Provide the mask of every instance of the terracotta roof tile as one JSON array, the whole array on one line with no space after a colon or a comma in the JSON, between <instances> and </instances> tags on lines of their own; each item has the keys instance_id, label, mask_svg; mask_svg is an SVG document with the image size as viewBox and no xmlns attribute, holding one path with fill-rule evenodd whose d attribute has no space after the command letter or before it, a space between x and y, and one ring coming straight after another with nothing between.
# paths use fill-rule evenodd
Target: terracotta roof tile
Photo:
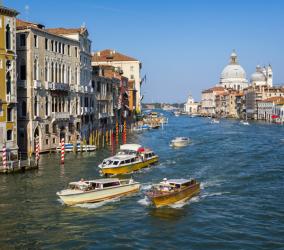
<instances>
[{"instance_id":1,"label":"terracotta roof tile","mask_svg":"<svg viewBox=\"0 0 284 250\"><path fill-rule=\"evenodd\" d=\"M92 56L92 61L95 62L115 61L138 61L138 60L132 57L130 57L126 55L120 53L116 51L108 49L100 51L99 51Z\"/></svg>"},{"instance_id":2,"label":"terracotta roof tile","mask_svg":"<svg viewBox=\"0 0 284 250\"><path fill-rule=\"evenodd\" d=\"M58 35L71 34L77 34L77 33L81 34L85 32L86 30L86 28L64 28L61 27L57 28L50 28L45 30L47 31L54 34Z\"/></svg>"}]
</instances>

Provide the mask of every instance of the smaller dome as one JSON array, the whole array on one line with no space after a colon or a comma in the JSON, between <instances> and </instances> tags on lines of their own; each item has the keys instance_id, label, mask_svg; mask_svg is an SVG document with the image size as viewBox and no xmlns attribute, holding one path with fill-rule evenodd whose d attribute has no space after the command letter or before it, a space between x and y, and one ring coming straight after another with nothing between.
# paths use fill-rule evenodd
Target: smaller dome
<instances>
[{"instance_id":1,"label":"smaller dome","mask_svg":"<svg viewBox=\"0 0 284 250\"><path fill-rule=\"evenodd\" d=\"M266 78L262 71L262 68L258 65L257 65L256 69L256 73L255 71L251 76L251 81L254 82L262 82L266 80Z\"/></svg>"}]
</instances>

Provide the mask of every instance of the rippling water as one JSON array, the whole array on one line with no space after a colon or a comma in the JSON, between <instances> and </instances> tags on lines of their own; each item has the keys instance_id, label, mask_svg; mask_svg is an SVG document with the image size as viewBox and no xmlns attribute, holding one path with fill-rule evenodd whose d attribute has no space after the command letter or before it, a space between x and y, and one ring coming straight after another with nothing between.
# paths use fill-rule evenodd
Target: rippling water
<instances>
[{"instance_id":1,"label":"rippling water","mask_svg":"<svg viewBox=\"0 0 284 250\"><path fill-rule=\"evenodd\" d=\"M143 183L142 191L134 195L97 204L84 204L72 207L62 205L55 193L65 187L68 182L84 178L95 178L99 176L97 166L100 161L111 153L106 149L90 154L76 155L68 154L64 168L59 165L59 155L42 155L41 166L38 171L21 174L0 176L0 248L37 249L57 249L61 248L70 249L218 249L284 249L284 127L253 122L250 126L243 126L232 120L222 120L220 124L210 124L209 118L169 117L169 124L163 129L146 132L142 134L134 134L128 139L132 142L140 143L154 149L160 157L160 163L152 168L145 169L132 175L134 179ZM201 181L202 190L199 196L195 197L186 203L158 209L152 208L143 193L149 188L151 183L160 181L163 177L193 177ZM176 136L190 136L193 142L190 146L180 149L169 148L169 141Z\"/></svg>"}]
</instances>

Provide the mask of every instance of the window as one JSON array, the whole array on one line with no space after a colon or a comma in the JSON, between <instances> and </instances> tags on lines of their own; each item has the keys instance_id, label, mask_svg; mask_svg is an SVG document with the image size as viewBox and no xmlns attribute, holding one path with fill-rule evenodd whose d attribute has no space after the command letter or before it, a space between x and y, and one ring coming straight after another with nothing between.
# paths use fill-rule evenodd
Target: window
<instances>
[{"instance_id":1,"label":"window","mask_svg":"<svg viewBox=\"0 0 284 250\"><path fill-rule=\"evenodd\" d=\"M133 74L129 77L132 79L134 79L134 75Z\"/></svg>"},{"instance_id":2,"label":"window","mask_svg":"<svg viewBox=\"0 0 284 250\"><path fill-rule=\"evenodd\" d=\"M58 46L58 50L60 54L61 52L61 43L59 41Z\"/></svg>"},{"instance_id":3,"label":"window","mask_svg":"<svg viewBox=\"0 0 284 250\"><path fill-rule=\"evenodd\" d=\"M75 47L75 56L78 57L78 49L79 48Z\"/></svg>"},{"instance_id":4,"label":"window","mask_svg":"<svg viewBox=\"0 0 284 250\"><path fill-rule=\"evenodd\" d=\"M50 140L46 139L46 145L48 145L49 141Z\"/></svg>"},{"instance_id":5,"label":"window","mask_svg":"<svg viewBox=\"0 0 284 250\"><path fill-rule=\"evenodd\" d=\"M48 50L48 39L46 37L45 42L45 49Z\"/></svg>"},{"instance_id":6,"label":"window","mask_svg":"<svg viewBox=\"0 0 284 250\"><path fill-rule=\"evenodd\" d=\"M25 47L26 45L26 38L25 34L20 34L20 46Z\"/></svg>"},{"instance_id":7,"label":"window","mask_svg":"<svg viewBox=\"0 0 284 250\"><path fill-rule=\"evenodd\" d=\"M20 67L20 80L26 80L26 68L25 61Z\"/></svg>"},{"instance_id":8,"label":"window","mask_svg":"<svg viewBox=\"0 0 284 250\"><path fill-rule=\"evenodd\" d=\"M130 66L130 71L133 72L134 68L134 66Z\"/></svg>"},{"instance_id":9,"label":"window","mask_svg":"<svg viewBox=\"0 0 284 250\"><path fill-rule=\"evenodd\" d=\"M7 24L6 27L6 49L9 50L11 49L11 32L9 24Z\"/></svg>"},{"instance_id":10,"label":"window","mask_svg":"<svg viewBox=\"0 0 284 250\"><path fill-rule=\"evenodd\" d=\"M45 101L45 109L46 115L47 117L49 113L49 109L48 105L49 107L48 102L48 96L46 96Z\"/></svg>"},{"instance_id":11,"label":"window","mask_svg":"<svg viewBox=\"0 0 284 250\"><path fill-rule=\"evenodd\" d=\"M38 80L38 63L36 58L34 61L34 80Z\"/></svg>"},{"instance_id":12,"label":"window","mask_svg":"<svg viewBox=\"0 0 284 250\"><path fill-rule=\"evenodd\" d=\"M51 81L54 82L54 64L52 61L51 66Z\"/></svg>"},{"instance_id":13,"label":"window","mask_svg":"<svg viewBox=\"0 0 284 250\"><path fill-rule=\"evenodd\" d=\"M7 110L7 121L9 122L13 121L13 109L10 107L8 107Z\"/></svg>"},{"instance_id":14,"label":"window","mask_svg":"<svg viewBox=\"0 0 284 250\"><path fill-rule=\"evenodd\" d=\"M37 35L34 35L34 47L38 48L38 39Z\"/></svg>"},{"instance_id":15,"label":"window","mask_svg":"<svg viewBox=\"0 0 284 250\"><path fill-rule=\"evenodd\" d=\"M53 143L55 143L55 138L53 138Z\"/></svg>"},{"instance_id":16,"label":"window","mask_svg":"<svg viewBox=\"0 0 284 250\"><path fill-rule=\"evenodd\" d=\"M26 117L27 111L26 103L24 100L22 103L22 108L21 106L22 110L22 117Z\"/></svg>"},{"instance_id":17,"label":"window","mask_svg":"<svg viewBox=\"0 0 284 250\"><path fill-rule=\"evenodd\" d=\"M53 123L53 128L52 126L53 132L53 133L57 133L57 128L55 123ZM55 144L55 140L54 138L54 142Z\"/></svg>"},{"instance_id":18,"label":"window","mask_svg":"<svg viewBox=\"0 0 284 250\"><path fill-rule=\"evenodd\" d=\"M11 141L12 139L12 130L7 130L7 141Z\"/></svg>"},{"instance_id":19,"label":"window","mask_svg":"<svg viewBox=\"0 0 284 250\"><path fill-rule=\"evenodd\" d=\"M55 41L51 40L51 51L54 51L54 42Z\"/></svg>"},{"instance_id":20,"label":"window","mask_svg":"<svg viewBox=\"0 0 284 250\"><path fill-rule=\"evenodd\" d=\"M65 54L65 44L62 44L62 54Z\"/></svg>"},{"instance_id":21,"label":"window","mask_svg":"<svg viewBox=\"0 0 284 250\"><path fill-rule=\"evenodd\" d=\"M11 94L11 77L10 72L7 72L6 77L6 94Z\"/></svg>"},{"instance_id":22,"label":"window","mask_svg":"<svg viewBox=\"0 0 284 250\"><path fill-rule=\"evenodd\" d=\"M67 48L67 52L70 57L70 45L68 45Z\"/></svg>"},{"instance_id":23,"label":"window","mask_svg":"<svg viewBox=\"0 0 284 250\"><path fill-rule=\"evenodd\" d=\"M37 116L38 114L38 103L37 96L35 96L34 101L34 115Z\"/></svg>"},{"instance_id":24,"label":"window","mask_svg":"<svg viewBox=\"0 0 284 250\"><path fill-rule=\"evenodd\" d=\"M45 126L45 133L48 134L49 134L49 125L47 123Z\"/></svg>"}]
</instances>

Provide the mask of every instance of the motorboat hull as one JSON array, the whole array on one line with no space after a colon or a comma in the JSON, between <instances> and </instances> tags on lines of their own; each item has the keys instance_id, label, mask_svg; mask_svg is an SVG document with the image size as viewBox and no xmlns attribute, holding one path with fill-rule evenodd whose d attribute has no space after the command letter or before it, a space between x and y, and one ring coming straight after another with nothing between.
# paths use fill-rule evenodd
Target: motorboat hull
<instances>
[{"instance_id":1,"label":"motorboat hull","mask_svg":"<svg viewBox=\"0 0 284 250\"><path fill-rule=\"evenodd\" d=\"M101 169L101 172L106 175L114 175L131 173L139 170L157 162L158 162L158 158L157 156L152 158L151 159L124 166L114 167L109 168L109 167Z\"/></svg>"},{"instance_id":2,"label":"motorboat hull","mask_svg":"<svg viewBox=\"0 0 284 250\"><path fill-rule=\"evenodd\" d=\"M196 184L178 191L170 192L161 192L157 194L149 193L148 196L152 202L154 206L158 208L161 207L190 199L191 198L194 196L198 195L198 194L200 191L200 185L201 184L197 183Z\"/></svg>"},{"instance_id":3,"label":"motorboat hull","mask_svg":"<svg viewBox=\"0 0 284 250\"><path fill-rule=\"evenodd\" d=\"M183 147L187 146L190 142L188 141L172 141L171 144L172 147Z\"/></svg>"},{"instance_id":4,"label":"motorboat hull","mask_svg":"<svg viewBox=\"0 0 284 250\"><path fill-rule=\"evenodd\" d=\"M63 202L67 205L73 205L85 203L94 203L104 201L118 197L124 196L135 192L138 192L140 188L140 184L138 183L134 183L132 184L124 185L116 187L108 188L99 190L87 191L83 193L75 194L61 195L59 191L57 194Z\"/></svg>"}]
</instances>

